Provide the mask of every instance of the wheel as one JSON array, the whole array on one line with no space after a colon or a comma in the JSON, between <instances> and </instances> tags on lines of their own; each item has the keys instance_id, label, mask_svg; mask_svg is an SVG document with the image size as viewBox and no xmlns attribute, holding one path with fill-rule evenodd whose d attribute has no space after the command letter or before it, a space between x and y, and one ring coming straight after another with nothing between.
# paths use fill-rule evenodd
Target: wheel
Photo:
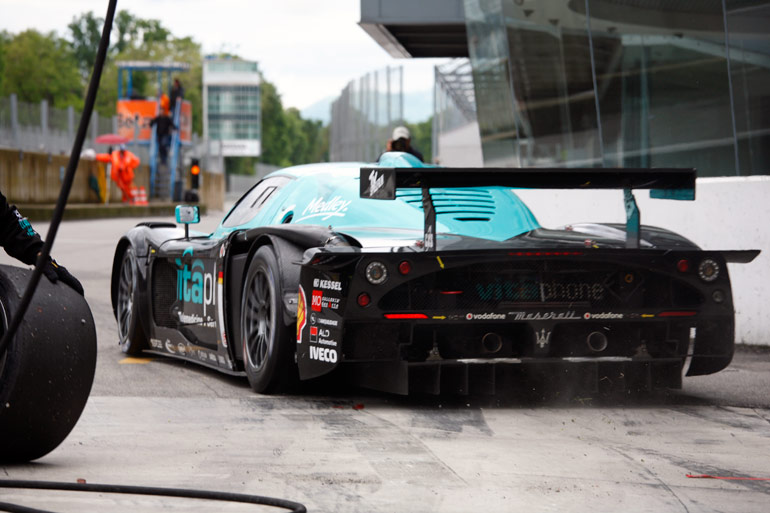
<instances>
[{"instance_id":1,"label":"wheel","mask_svg":"<svg viewBox=\"0 0 770 513\"><path fill-rule=\"evenodd\" d=\"M0 355L0 462L22 462L39 458L56 448L72 430L84 409L93 381L96 364L96 333L93 318L85 299L69 287L60 282L52 284L43 276L22 322L10 341L5 354ZM19 304L31 274L28 270L0 264L0 336L4 333Z\"/></svg>"},{"instance_id":2,"label":"wheel","mask_svg":"<svg viewBox=\"0 0 770 513\"><path fill-rule=\"evenodd\" d=\"M297 381L296 366L293 361L293 348L290 330L284 323L284 310L281 298L281 278L277 261L273 250L267 245L258 249L251 261L246 276L241 305L241 332L244 363L244 368L251 386L257 393L279 393L288 391Z\"/></svg>"},{"instance_id":3,"label":"wheel","mask_svg":"<svg viewBox=\"0 0 770 513\"><path fill-rule=\"evenodd\" d=\"M123 352L135 356L147 347L147 338L140 323L135 307L138 303L136 299L138 293L137 288L137 264L134 249L129 246L125 251L121 262L118 283L116 310L116 318L118 326L119 344Z\"/></svg>"}]
</instances>

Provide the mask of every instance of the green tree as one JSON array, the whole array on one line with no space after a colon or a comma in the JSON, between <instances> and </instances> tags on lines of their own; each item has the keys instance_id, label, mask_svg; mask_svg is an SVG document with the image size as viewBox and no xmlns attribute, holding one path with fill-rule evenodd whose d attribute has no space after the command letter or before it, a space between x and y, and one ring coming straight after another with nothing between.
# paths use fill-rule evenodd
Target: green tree
<instances>
[{"instance_id":1,"label":"green tree","mask_svg":"<svg viewBox=\"0 0 770 513\"><path fill-rule=\"evenodd\" d=\"M34 30L28 30L15 36L4 45L5 63L3 86L3 96L13 93L17 94L20 101L35 103L46 99L52 107L65 107L71 105L82 109L83 86L75 57L69 43L52 33L44 35Z\"/></svg>"},{"instance_id":2,"label":"green tree","mask_svg":"<svg viewBox=\"0 0 770 513\"><path fill-rule=\"evenodd\" d=\"M73 19L68 25L74 56L83 77L88 77L94 65L97 51L101 37L101 33L104 22L103 18L96 17L92 11L73 18Z\"/></svg>"}]
</instances>

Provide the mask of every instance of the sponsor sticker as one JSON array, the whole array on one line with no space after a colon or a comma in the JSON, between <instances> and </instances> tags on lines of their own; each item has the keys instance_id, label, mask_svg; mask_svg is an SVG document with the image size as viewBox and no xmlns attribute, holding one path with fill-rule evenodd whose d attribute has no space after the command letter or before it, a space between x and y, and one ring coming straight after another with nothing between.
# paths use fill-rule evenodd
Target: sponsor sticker
<instances>
[{"instance_id":1,"label":"sponsor sticker","mask_svg":"<svg viewBox=\"0 0 770 513\"><path fill-rule=\"evenodd\" d=\"M334 349L326 347L322 347L310 346L309 357L311 360L315 360L323 362L333 363L337 363L337 351Z\"/></svg>"},{"instance_id":2,"label":"sponsor sticker","mask_svg":"<svg viewBox=\"0 0 770 513\"><path fill-rule=\"evenodd\" d=\"M303 287L300 284L299 289L298 298L297 321L296 326L297 344L302 344L302 333L305 327L307 322L306 299ZM313 316L316 314L312 314Z\"/></svg>"},{"instance_id":3,"label":"sponsor sticker","mask_svg":"<svg viewBox=\"0 0 770 513\"><path fill-rule=\"evenodd\" d=\"M312 292L311 307L313 311L320 312L322 309L323 292L319 290L313 290Z\"/></svg>"},{"instance_id":4,"label":"sponsor sticker","mask_svg":"<svg viewBox=\"0 0 770 513\"><path fill-rule=\"evenodd\" d=\"M168 338L165 342L165 347L166 351L172 354L176 354L176 352L173 345Z\"/></svg>"},{"instance_id":5,"label":"sponsor sticker","mask_svg":"<svg viewBox=\"0 0 770 513\"><path fill-rule=\"evenodd\" d=\"M515 311L507 313L513 320L518 321L547 320L571 320L574 319L579 321L580 317L576 315L574 311L558 312L531 312Z\"/></svg>"},{"instance_id":6,"label":"sponsor sticker","mask_svg":"<svg viewBox=\"0 0 770 513\"><path fill-rule=\"evenodd\" d=\"M201 259L197 259L193 260L190 267L179 258L176 258L177 270L177 300L178 300L203 306L203 314L205 317L208 306L216 306L216 297L214 287L215 281L212 272L205 272L204 264ZM192 258L193 252L193 248L189 247L183 251L183 257L189 254Z\"/></svg>"},{"instance_id":7,"label":"sponsor sticker","mask_svg":"<svg viewBox=\"0 0 770 513\"><path fill-rule=\"evenodd\" d=\"M378 174L377 170L372 170L369 175L369 187L370 195L375 195L384 185L385 179L384 175Z\"/></svg>"},{"instance_id":8,"label":"sponsor sticker","mask_svg":"<svg viewBox=\"0 0 770 513\"><path fill-rule=\"evenodd\" d=\"M310 331L310 341L311 343L315 343L317 342L318 334L318 328L314 326L311 326Z\"/></svg>"},{"instance_id":9,"label":"sponsor sticker","mask_svg":"<svg viewBox=\"0 0 770 513\"><path fill-rule=\"evenodd\" d=\"M490 313L475 314L473 313L467 313L465 317L467 321L468 320L506 320L506 314Z\"/></svg>"},{"instance_id":10,"label":"sponsor sticker","mask_svg":"<svg viewBox=\"0 0 770 513\"><path fill-rule=\"evenodd\" d=\"M150 344L153 349L161 349L163 348L163 344L161 340L153 338L150 338Z\"/></svg>"},{"instance_id":11,"label":"sponsor sticker","mask_svg":"<svg viewBox=\"0 0 770 513\"><path fill-rule=\"evenodd\" d=\"M587 320L595 319L598 320L604 320L623 319L625 314L619 313L606 312L598 313L594 313L586 312L583 317Z\"/></svg>"},{"instance_id":12,"label":"sponsor sticker","mask_svg":"<svg viewBox=\"0 0 770 513\"><path fill-rule=\"evenodd\" d=\"M321 312L323 308L328 308L332 310L338 310L340 306L340 298L325 296L321 290L314 290L312 292L311 305L311 309L316 312Z\"/></svg>"},{"instance_id":13,"label":"sponsor sticker","mask_svg":"<svg viewBox=\"0 0 770 513\"><path fill-rule=\"evenodd\" d=\"M341 196L337 195L325 201L323 197L316 198L309 203L303 211L301 216L294 222L298 222L312 218L320 218L319 221L325 221L333 217L344 217L351 202L350 200L343 200Z\"/></svg>"},{"instance_id":14,"label":"sponsor sticker","mask_svg":"<svg viewBox=\"0 0 770 513\"><path fill-rule=\"evenodd\" d=\"M341 282L332 280L327 280L315 278L313 285L315 289L330 290L340 291L342 290L341 286Z\"/></svg>"}]
</instances>

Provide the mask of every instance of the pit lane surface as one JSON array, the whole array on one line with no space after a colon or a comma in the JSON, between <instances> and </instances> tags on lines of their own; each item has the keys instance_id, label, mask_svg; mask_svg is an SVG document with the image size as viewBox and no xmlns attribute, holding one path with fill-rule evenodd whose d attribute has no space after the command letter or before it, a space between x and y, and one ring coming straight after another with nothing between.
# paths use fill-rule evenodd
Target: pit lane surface
<instances>
[{"instance_id":1,"label":"pit lane surface","mask_svg":"<svg viewBox=\"0 0 770 513\"><path fill-rule=\"evenodd\" d=\"M309 511L441 512L486 511L717 511L766 512L770 503L770 481L694 479L687 474L770 479L770 353L740 351L729 369L713 376L686 379L683 391L628 397L602 398L560 391L545 399L535 394L503 398L404 398L328 385L291 396L260 396L252 393L245 379L228 377L201 367L161 357L126 359L117 346L116 328L109 298L109 280L115 243L138 219L64 222L54 248L54 256L82 281L96 322L99 344L97 374L89 404L74 431L56 451L32 464L0 466L0 477L7 478L197 488L280 497L305 504ZM0 500L55 511L247 511L239 506L142 497L0 490ZM203 219L202 231L213 229L220 216L218 212ZM35 227L44 234L47 226L39 223ZM14 263L3 253L0 262Z\"/></svg>"}]
</instances>

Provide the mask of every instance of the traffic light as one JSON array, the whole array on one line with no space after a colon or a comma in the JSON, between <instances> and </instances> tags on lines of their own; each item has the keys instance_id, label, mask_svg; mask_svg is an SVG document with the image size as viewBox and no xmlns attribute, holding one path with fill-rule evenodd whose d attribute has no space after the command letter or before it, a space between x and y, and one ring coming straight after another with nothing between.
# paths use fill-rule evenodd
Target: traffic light
<instances>
[{"instance_id":1,"label":"traffic light","mask_svg":"<svg viewBox=\"0 0 770 513\"><path fill-rule=\"evenodd\" d=\"M200 166L198 158L192 158L190 166L191 180L191 189L199 189Z\"/></svg>"}]
</instances>

